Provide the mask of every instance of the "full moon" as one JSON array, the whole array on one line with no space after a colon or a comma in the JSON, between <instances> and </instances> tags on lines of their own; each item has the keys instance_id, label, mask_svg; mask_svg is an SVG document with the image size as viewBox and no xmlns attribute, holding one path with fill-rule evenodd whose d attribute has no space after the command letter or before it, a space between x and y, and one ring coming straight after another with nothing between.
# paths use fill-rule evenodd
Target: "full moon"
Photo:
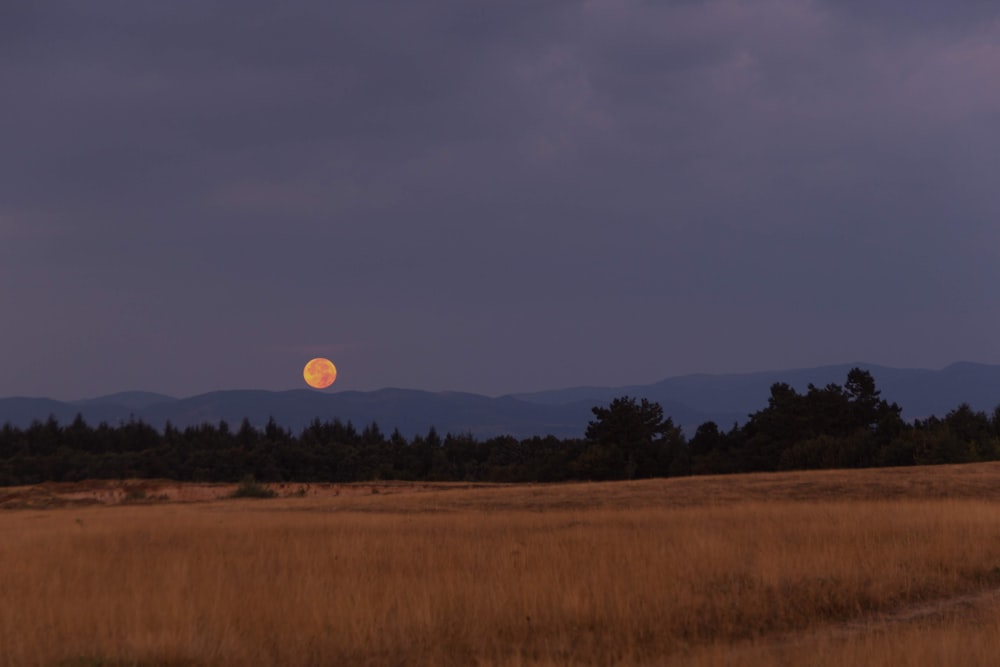
<instances>
[{"instance_id":1,"label":"full moon","mask_svg":"<svg viewBox=\"0 0 1000 667\"><path fill-rule=\"evenodd\" d=\"M305 365L303 372L303 376L307 384L312 387L318 389L323 389L328 387L333 384L336 379L337 374L337 370L334 364L329 360L325 358L314 358Z\"/></svg>"}]
</instances>

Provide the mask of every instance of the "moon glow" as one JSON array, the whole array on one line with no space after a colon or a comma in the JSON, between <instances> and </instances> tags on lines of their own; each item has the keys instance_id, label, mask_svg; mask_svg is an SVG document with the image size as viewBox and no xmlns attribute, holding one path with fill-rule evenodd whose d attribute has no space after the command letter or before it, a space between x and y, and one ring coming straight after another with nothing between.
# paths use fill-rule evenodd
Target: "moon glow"
<instances>
[{"instance_id":1,"label":"moon glow","mask_svg":"<svg viewBox=\"0 0 1000 667\"><path fill-rule=\"evenodd\" d=\"M307 363L303 370L303 376L307 384L312 387L318 389L323 389L328 387L333 384L336 379L337 374L337 370L334 364L329 360L325 358L314 358Z\"/></svg>"}]
</instances>

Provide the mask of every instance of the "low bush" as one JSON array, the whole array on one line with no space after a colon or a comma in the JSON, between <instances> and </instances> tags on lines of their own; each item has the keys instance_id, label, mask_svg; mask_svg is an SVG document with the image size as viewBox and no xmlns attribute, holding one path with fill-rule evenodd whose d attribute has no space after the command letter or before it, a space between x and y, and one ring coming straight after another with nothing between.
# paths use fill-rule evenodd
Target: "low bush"
<instances>
[{"instance_id":1,"label":"low bush","mask_svg":"<svg viewBox=\"0 0 1000 667\"><path fill-rule=\"evenodd\" d=\"M276 492L268 487L256 481L253 475L248 475L242 480L237 488L233 492L231 497L238 498L272 498L277 496Z\"/></svg>"}]
</instances>

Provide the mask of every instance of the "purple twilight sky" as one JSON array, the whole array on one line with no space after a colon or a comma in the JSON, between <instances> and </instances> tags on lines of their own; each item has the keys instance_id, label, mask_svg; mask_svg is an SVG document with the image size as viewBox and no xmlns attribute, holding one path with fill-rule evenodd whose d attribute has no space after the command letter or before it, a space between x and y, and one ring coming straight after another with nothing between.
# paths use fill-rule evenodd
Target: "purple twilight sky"
<instances>
[{"instance_id":1,"label":"purple twilight sky","mask_svg":"<svg viewBox=\"0 0 1000 667\"><path fill-rule=\"evenodd\" d=\"M0 394L75 399L135 388L184 396L217 389L302 387L301 366L312 356L329 356L341 369L336 390L405 387L498 394L583 384L623 385L694 372L738 372L856 361L934 368L959 360L1000 363L1000 9L995 0L761 0L416 2L228 0L41 2L15 1L0 5Z\"/></svg>"}]
</instances>

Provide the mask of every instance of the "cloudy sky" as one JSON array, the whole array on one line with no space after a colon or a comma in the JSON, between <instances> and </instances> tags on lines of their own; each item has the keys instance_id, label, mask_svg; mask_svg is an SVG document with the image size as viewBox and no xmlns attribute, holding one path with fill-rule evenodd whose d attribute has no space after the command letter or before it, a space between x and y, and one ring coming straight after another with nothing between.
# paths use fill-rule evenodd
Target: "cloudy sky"
<instances>
[{"instance_id":1,"label":"cloudy sky","mask_svg":"<svg viewBox=\"0 0 1000 667\"><path fill-rule=\"evenodd\" d=\"M581 384L621 385L695 372L738 372L856 361L935 369L958 359L1000 364L1000 8L994 0L677 0L660 2L529 0L323 1L14 2L0 4L0 394L80 398L136 388L183 396L219 389L301 387L301 367L310 356L329 356L341 370L336 389L403 387L498 394Z\"/></svg>"}]
</instances>

